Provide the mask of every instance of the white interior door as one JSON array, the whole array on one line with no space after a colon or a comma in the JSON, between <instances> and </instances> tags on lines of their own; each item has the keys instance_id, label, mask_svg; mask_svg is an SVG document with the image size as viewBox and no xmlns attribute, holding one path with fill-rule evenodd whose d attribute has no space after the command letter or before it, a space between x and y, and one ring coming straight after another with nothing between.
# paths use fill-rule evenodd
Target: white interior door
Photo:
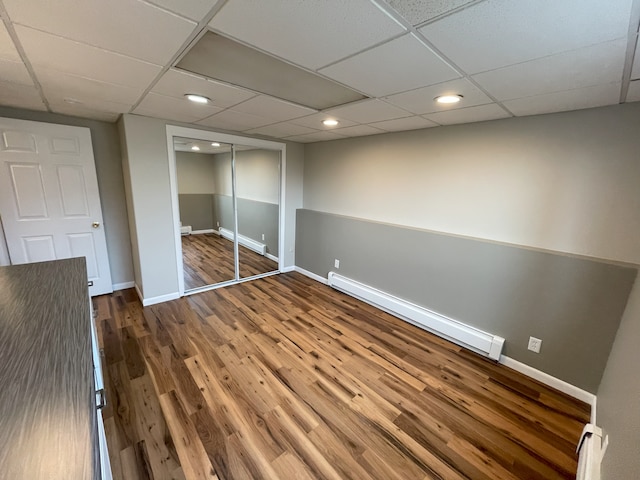
<instances>
[{"instance_id":1,"label":"white interior door","mask_svg":"<svg viewBox=\"0 0 640 480\"><path fill-rule=\"evenodd\" d=\"M0 212L11 264L28 263L82 256L86 257L91 296L113 292L90 133L88 128L67 126L20 120L0 118Z\"/></svg>"}]
</instances>

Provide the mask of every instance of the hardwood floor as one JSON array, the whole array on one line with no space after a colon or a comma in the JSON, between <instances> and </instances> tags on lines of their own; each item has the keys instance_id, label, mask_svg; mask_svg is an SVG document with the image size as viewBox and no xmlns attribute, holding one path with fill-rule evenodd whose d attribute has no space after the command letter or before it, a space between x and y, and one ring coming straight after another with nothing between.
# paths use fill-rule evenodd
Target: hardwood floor
<instances>
[{"instance_id":1,"label":"hardwood floor","mask_svg":"<svg viewBox=\"0 0 640 480\"><path fill-rule=\"evenodd\" d=\"M235 272L233 242L214 234L195 234L181 237L182 242L185 288L186 290L235 279ZM255 275L278 270L278 266L276 262L249 249L240 245L239 250L240 278L244 278Z\"/></svg>"},{"instance_id":2,"label":"hardwood floor","mask_svg":"<svg viewBox=\"0 0 640 480\"><path fill-rule=\"evenodd\" d=\"M507 479L573 479L577 461L574 452L583 424L589 422L589 407L520 374L463 349L298 274L289 273L223 288L142 309L132 289L94 299L104 359L108 407L103 411L114 479L460 479L486 480Z\"/></svg>"}]
</instances>

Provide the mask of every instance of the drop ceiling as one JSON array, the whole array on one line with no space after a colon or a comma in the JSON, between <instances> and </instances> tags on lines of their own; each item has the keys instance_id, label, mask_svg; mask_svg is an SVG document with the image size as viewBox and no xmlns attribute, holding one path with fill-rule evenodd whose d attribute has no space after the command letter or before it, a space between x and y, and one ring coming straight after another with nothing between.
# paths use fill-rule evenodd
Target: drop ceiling
<instances>
[{"instance_id":1,"label":"drop ceiling","mask_svg":"<svg viewBox=\"0 0 640 480\"><path fill-rule=\"evenodd\" d=\"M637 47L640 0L334 0L312 1L276 0L56 0L0 0L0 105L112 121L127 112L253 135L309 142L571 110L640 101L640 53ZM309 107L310 101L289 102L264 93L259 81L261 76L274 75L253 64L244 87L184 71L178 64L208 31L311 74L354 90L361 99L322 110ZM448 93L463 95L462 102L448 107L434 103L434 97ZM184 93L199 93L212 99L208 105L189 103ZM320 123L330 117L339 120L338 127L328 128Z\"/></svg>"}]
</instances>

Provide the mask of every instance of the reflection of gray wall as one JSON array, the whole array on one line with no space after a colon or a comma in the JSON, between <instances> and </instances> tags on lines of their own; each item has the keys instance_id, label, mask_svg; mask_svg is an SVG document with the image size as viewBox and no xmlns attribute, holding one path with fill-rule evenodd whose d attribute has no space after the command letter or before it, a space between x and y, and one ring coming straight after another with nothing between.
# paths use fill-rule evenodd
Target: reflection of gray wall
<instances>
[{"instance_id":1,"label":"reflection of gray wall","mask_svg":"<svg viewBox=\"0 0 640 480\"><path fill-rule=\"evenodd\" d=\"M278 257L278 205L239 198L238 201L238 225L239 233L267 245L267 252ZM262 234L265 234L265 240L262 240Z\"/></svg>"},{"instance_id":2,"label":"reflection of gray wall","mask_svg":"<svg viewBox=\"0 0 640 480\"><path fill-rule=\"evenodd\" d=\"M334 259L340 259L340 273L460 321L506 338L505 354L591 392L596 391L636 273L636 269L590 260L473 239L390 225L301 209L297 214L296 265L324 277L333 269ZM529 352L526 347L529 335L544 339L540 354Z\"/></svg>"},{"instance_id":3,"label":"reflection of gray wall","mask_svg":"<svg viewBox=\"0 0 640 480\"><path fill-rule=\"evenodd\" d=\"M191 226L193 230L200 230L215 229L214 212L214 196L210 194L179 194L179 206L180 218L182 225Z\"/></svg>"},{"instance_id":4,"label":"reflection of gray wall","mask_svg":"<svg viewBox=\"0 0 640 480\"><path fill-rule=\"evenodd\" d=\"M277 204L254 201L240 198L238 201L238 215L239 233L256 241L267 245L267 252L278 257L278 229L279 209ZM222 195L215 195L214 206L214 222L219 221L221 226L229 230L233 230L234 223L231 197ZM265 240L262 240L262 234L265 234Z\"/></svg>"}]
</instances>

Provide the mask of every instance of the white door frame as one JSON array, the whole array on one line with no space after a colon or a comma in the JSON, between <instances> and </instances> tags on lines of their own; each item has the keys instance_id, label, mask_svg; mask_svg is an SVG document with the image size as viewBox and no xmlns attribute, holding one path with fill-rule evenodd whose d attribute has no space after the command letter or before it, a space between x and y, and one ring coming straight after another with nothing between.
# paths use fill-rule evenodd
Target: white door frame
<instances>
[{"instance_id":1,"label":"white door frame","mask_svg":"<svg viewBox=\"0 0 640 480\"><path fill-rule=\"evenodd\" d=\"M279 210L278 273L284 269L285 236L286 160L286 144L284 143L210 131L171 125L167 125L166 130L169 161L169 171L172 207L172 217L174 229L179 290L180 297L185 295L184 282L184 272L180 226L180 222L177 179L176 158L174 147L174 137L179 137L203 140L212 142L216 141L230 144L277 150L281 151L280 171ZM215 285L197 290L200 291L216 288ZM238 283L235 279L231 282L224 282L224 285Z\"/></svg>"}]
</instances>

